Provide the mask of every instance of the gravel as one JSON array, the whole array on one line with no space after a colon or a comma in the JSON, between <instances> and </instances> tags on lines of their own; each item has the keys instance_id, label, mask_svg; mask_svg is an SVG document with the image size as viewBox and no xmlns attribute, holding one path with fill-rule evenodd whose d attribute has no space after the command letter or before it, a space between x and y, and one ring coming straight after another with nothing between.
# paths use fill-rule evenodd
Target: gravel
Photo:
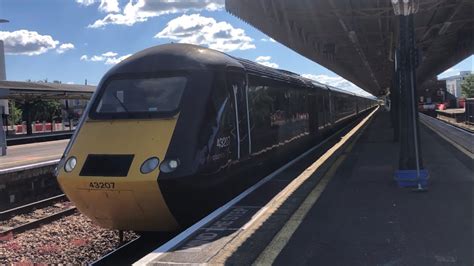
<instances>
[{"instance_id":1,"label":"gravel","mask_svg":"<svg viewBox=\"0 0 474 266\"><path fill-rule=\"evenodd\" d=\"M68 201L56 203L54 205L45 207L43 208L37 209L28 213L18 215L11 217L7 220L0 221L0 229L6 229L15 227L33 220L39 219L50 215L56 213L60 212L73 207L72 203ZM2 231L4 230L0 230L0 232Z\"/></svg>"},{"instance_id":2,"label":"gravel","mask_svg":"<svg viewBox=\"0 0 474 266\"><path fill-rule=\"evenodd\" d=\"M31 264L56 264L60 263L65 264L87 264L94 261L115 249L119 246L118 232L102 228L92 223L92 221L85 216L78 213L63 218L49 224L25 232L17 235L9 235L0 240L0 264L24 263ZM129 241L139 236L131 231L124 232L124 240Z\"/></svg>"},{"instance_id":3,"label":"gravel","mask_svg":"<svg viewBox=\"0 0 474 266\"><path fill-rule=\"evenodd\" d=\"M53 205L45 207L40 209L36 209L28 213L21 214L11 217L7 220L0 221L0 232L29 222L35 220L43 218L52 214L60 212L75 206L69 201L64 201L62 202L58 202Z\"/></svg>"}]
</instances>

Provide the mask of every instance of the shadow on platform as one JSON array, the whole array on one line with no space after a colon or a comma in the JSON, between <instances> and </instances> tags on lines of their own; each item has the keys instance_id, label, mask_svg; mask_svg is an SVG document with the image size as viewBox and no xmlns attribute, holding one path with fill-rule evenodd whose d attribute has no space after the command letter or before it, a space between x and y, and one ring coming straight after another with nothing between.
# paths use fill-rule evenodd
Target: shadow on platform
<instances>
[{"instance_id":1,"label":"shadow on platform","mask_svg":"<svg viewBox=\"0 0 474 266\"><path fill-rule=\"evenodd\" d=\"M274 261L275 265L448 265L473 265L474 260L473 231L473 196L474 166L473 161L426 127L421 125L421 139L425 167L430 172L429 191L425 193L414 192L410 189L399 188L393 179L393 175L398 165L398 143L392 142L393 134L389 120L389 113L379 112L335 173L334 177L316 203L311 208L304 219ZM283 209L272 216L225 261L231 264L250 263L255 260L276 234L275 228L277 224L282 224L281 219L289 219Z\"/></svg>"}]
</instances>

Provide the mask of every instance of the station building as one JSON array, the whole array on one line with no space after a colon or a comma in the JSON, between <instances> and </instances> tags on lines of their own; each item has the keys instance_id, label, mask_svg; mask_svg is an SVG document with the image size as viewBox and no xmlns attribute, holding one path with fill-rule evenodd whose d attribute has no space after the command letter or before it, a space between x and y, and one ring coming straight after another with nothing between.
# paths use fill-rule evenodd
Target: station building
<instances>
[{"instance_id":1,"label":"station building","mask_svg":"<svg viewBox=\"0 0 474 266\"><path fill-rule=\"evenodd\" d=\"M461 72L457 75L441 79L446 81L446 86L447 92L448 92L458 98L462 97L461 86L462 83L466 77L474 73L471 71L459 71Z\"/></svg>"}]
</instances>

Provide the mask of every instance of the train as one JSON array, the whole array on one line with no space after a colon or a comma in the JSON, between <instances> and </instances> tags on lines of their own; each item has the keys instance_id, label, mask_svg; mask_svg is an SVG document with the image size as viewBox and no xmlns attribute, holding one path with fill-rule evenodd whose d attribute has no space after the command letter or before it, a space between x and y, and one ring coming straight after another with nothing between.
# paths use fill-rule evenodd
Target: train
<instances>
[{"instance_id":1,"label":"train","mask_svg":"<svg viewBox=\"0 0 474 266\"><path fill-rule=\"evenodd\" d=\"M183 229L204 216L279 167L323 140L346 124L367 112L377 104L374 98L363 97L322 84L288 71L271 68L204 47L188 44L165 44L146 49L131 56L113 67L103 76L82 117L78 127L71 139L58 165L56 176L61 189L80 211L102 227L121 230L148 231L175 231Z\"/></svg>"}]
</instances>

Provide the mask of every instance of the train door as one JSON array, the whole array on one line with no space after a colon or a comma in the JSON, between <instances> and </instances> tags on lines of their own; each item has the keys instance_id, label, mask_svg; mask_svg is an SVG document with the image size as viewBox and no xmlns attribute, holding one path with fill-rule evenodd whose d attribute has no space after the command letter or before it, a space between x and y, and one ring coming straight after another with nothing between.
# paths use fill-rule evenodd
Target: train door
<instances>
[{"instance_id":1,"label":"train door","mask_svg":"<svg viewBox=\"0 0 474 266\"><path fill-rule=\"evenodd\" d=\"M247 80L246 76L243 72L237 71L228 71L227 74L227 86L228 90L231 94L232 101L234 102L234 110L236 118L237 124L236 131L237 139L239 144L237 148L237 159L247 158L251 151L251 146L249 122L248 97L247 92Z\"/></svg>"},{"instance_id":2,"label":"train door","mask_svg":"<svg viewBox=\"0 0 474 266\"><path fill-rule=\"evenodd\" d=\"M334 105L335 105L335 101L334 97L335 97L333 93L328 88L329 107L328 105L329 113L329 122L331 126L334 124L335 120L335 111L336 109Z\"/></svg>"},{"instance_id":3,"label":"train door","mask_svg":"<svg viewBox=\"0 0 474 266\"><path fill-rule=\"evenodd\" d=\"M329 92L328 90L324 90L322 91L323 99L324 117L324 121L323 125L325 129L326 128L329 126L330 122L330 118L329 101Z\"/></svg>"},{"instance_id":4,"label":"train door","mask_svg":"<svg viewBox=\"0 0 474 266\"><path fill-rule=\"evenodd\" d=\"M311 136L317 136L318 134L318 127L320 123L319 121L318 106L317 96L315 93L311 93L307 95L307 102L308 106L307 110L309 111L309 128Z\"/></svg>"},{"instance_id":5,"label":"train door","mask_svg":"<svg viewBox=\"0 0 474 266\"><path fill-rule=\"evenodd\" d=\"M324 92L319 90L317 92L317 99L318 105L317 109L318 113L318 127L320 130L324 129L325 125L325 118L324 99Z\"/></svg>"},{"instance_id":6,"label":"train door","mask_svg":"<svg viewBox=\"0 0 474 266\"><path fill-rule=\"evenodd\" d=\"M360 114L359 113L361 109L361 102L360 98L358 98L354 96L354 101L356 105L356 114Z\"/></svg>"}]
</instances>

